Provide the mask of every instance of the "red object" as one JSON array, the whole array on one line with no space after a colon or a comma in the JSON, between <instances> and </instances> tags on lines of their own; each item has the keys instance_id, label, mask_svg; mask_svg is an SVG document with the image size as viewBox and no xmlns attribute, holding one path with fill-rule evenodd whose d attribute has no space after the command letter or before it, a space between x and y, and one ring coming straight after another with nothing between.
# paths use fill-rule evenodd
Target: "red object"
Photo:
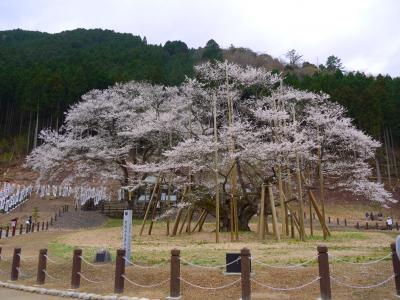
<instances>
[{"instance_id":1,"label":"red object","mask_svg":"<svg viewBox=\"0 0 400 300\"><path fill-rule=\"evenodd\" d=\"M11 220L12 234L12 236L15 236L16 229L18 220L18 218L15 218Z\"/></svg>"}]
</instances>

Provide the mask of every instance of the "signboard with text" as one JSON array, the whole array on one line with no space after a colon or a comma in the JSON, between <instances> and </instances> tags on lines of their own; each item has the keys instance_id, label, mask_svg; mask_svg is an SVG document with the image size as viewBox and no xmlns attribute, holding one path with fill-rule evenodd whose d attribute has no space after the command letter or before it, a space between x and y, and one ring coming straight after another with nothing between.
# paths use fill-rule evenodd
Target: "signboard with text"
<instances>
[{"instance_id":1,"label":"signboard with text","mask_svg":"<svg viewBox=\"0 0 400 300\"><path fill-rule=\"evenodd\" d=\"M126 253L125 256L126 259L129 260L131 259L131 251L132 231L132 210L124 210L123 225L123 249L124 247ZM128 265L127 261L125 264Z\"/></svg>"}]
</instances>

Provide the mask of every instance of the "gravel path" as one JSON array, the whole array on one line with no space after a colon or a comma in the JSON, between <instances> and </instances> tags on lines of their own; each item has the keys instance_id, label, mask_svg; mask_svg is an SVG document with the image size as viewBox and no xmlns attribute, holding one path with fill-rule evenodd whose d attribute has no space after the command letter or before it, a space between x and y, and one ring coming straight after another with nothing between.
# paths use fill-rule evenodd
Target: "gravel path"
<instances>
[{"instance_id":1,"label":"gravel path","mask_svg":"<svg viewBox=\"0 0 400 300\"><path fill-rule=\"evenodd\" d=\"M52 300L56 300L67 299L61 297L45 295L29 293L6 288L0 288L0 299L5 300Z\"/></svg>"}]
</instances>

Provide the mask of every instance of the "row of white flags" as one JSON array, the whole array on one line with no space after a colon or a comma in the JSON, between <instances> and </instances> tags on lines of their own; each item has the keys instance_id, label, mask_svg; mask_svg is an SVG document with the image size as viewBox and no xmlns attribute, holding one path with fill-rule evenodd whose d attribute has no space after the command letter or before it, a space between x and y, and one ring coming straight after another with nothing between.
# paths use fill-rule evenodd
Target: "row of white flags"
<instances>
[{"instance_id":1,"label":"row of white flags","mask_svg":"<svg viewBox=\"0 0 400 300\"><path fill-rule=\"evenodd\" d=\"M105 187L95 188L97 187L79 186L74 187L65 185L37 185L34 187L33 185L25 186L6 182L1 186L0 184L0 212L8 213L29 199L29 198L34 191L40 198L51 197L71 197L75 199L75 204L85 205L89 201L93 199L94 205L98 205L101 201L111 201L111 196Z\"/></svg>"},{"instance_id":2,"label":"row of white flags","mask_svg":"<svg viewBox=\"0 0 400 300\"><path fill-rule=\"evenodd\" d=\"M33 190L33 186L31 185L27 186L23 186L5 182L1 191L0 189L0 211L5 213L9 213L23 203L30 197Z\"/></svg>"},{"instance_id":3,"label":"row of white flags","mask_svg":"<svg viewBox=\"0 0 400 300\"><path fill-rule=\"evenodd\" d=\"M35 188L37 195L42 198L45 197L74 197L76 204L84 205L90 200L94 200L94 205L98 205L102 201L111 201L111 195L107 191L106 187L95 188L97 187L77 186L74 187L65 185L37 185Z\"/></svg>"}]
</instances>

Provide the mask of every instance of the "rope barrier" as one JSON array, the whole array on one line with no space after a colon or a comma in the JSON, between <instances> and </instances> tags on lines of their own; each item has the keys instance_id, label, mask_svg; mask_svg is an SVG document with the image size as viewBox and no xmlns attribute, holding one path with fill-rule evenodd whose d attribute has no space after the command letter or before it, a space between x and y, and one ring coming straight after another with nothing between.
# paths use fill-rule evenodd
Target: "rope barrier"
<instances>
[{"instance_id":1,"label":"rope barrier","mask_svg":"<svg viewBox=\"0 0 400 300\"><path fill-rule=\"evenodd\" d=\"M22 272L21 268L18 267L16 268L18 272L21 276L28 277L32 277L32 275L27 273Z\"/></svg>"},{"instance_id":2,"label":"rope barrier","mask_svg":"<svg viewBox=\"0 0 400 300\"><path fill-rule=\"evenodd\" d=\"M170 280L170 278L168 278L158 283L154 284L146 285L138 284L138 283L133 281L124 275L121 275L126 281L133 285L144 288L148 288L157 287L162 285Z\"/></svg>"},{"instance_id":3,"label":"rope barrier","mask_svg":"<svg viewBox=\"0 0 400 300\"><path fill-rule=\"evenodd\" d=\"M55 264L61 264L49 258L48 255L44 255L44 256L48 262Z\"/></svg>"},{"instance_id":4,"label":"rope barrier","mask_svg":"<svg viewBox=\"0 0 400 300\"><path fill-rule=\"evenodd\" d=\"M381 286L385 284L391 280L396 276L393 274L388 278L383 281L376 284L364 286L347 284L340 281L334 277L332 276L330 276L331 279L338 284L346 287L358 289L368 289L375 288Z\"/></svg>"},{"instance_id":5,"label":"rope barrier","mask_svg":"<svg viewBox=\"0 0 400 300\"><path fill-rule=\"evenodd\" d=\"M251 258L255 263L256 264L264 266L271 268L282 269L288 269L301 267L308 264L316 259L319 256L314 256L314 257L302 263L291 265L285 265L287 266L281 265L283 266L275 265L271 265L257 260L253 258Z\"/></svg>"},{"instance_id":6,"label":"rope barrier","mask_svg":"<svg viewBox=\"0 0 400 300\"><path fill-rule=\"evenodd\" d=\"M125 257L124 256L124 260L129 264L136 267L143 269L149 269L158 268L164 265L164 264L161 263L159 264L149 266L145 266L134 263Z\"/></svg>"},{"instance_id":7,"label":"rope barrier","mask_svg":"<svg viewBox=\"0 0 400 300\"><path fill-rule=\"evenodd\" d=\"M85 259L81 256L78 257L85 263L90 266L95 267L104 267L104 265L98 265L91 263Z\"/></svg>"},{"instance_id":8,"label":"rope barrier","mask_svg":"<svg viewBox=\"0 0 400 300\"><path fill-rule=\"evenodd\" d=\"M188 281L181 277L179 277L180 281L181 281L193 287L205 290L218 290L226 288L232 286L241 281L241 278L238 279L232 282L222 286L216 287L205 287L197 285Z\"/></svg>"},{"instance_id":9,"label":"rope barrier","mask_svg":"<svg viewBox=\"0 0 400 300\"><path fill-rule=\"evenodd\" d=\"M51 275L44 269L42 270L45 274L45 275L51 279L58 281L62 281L60 279L55 277Z\"/></svg>"},{"instance_id":10,"label":"rope barrier","mask_svg":"<svg viewBox=\"0 0 400 300\"><path fill-rule=\"evenodd\" d=\"M17 254L20 258L20 259L24 261L25 260L33 259L37 257L31 256L23 256L19 253Z\"/></svg>"},{"instance_id":11,"label":"rope barrier","mask_svg":"<svg viewBox=\"0 0 400 300\"><path fill-rule=\"evenodd\" d=\"M328 255L337 261L349 264L358 265L368 265L377 263L386 259L390 257L391 257L392 254L390 252L389 254L376 260L367 262L353 262L347 261L333 255L330 254Z\"/></svg>"},{"instance_id":12,"label":"rope barrier","mask_svg":"<svg viewBox=\"0 0 400 300\"><path fill-rule=\"evenodd\" d=\"M241 258L242 257L238 257L237 259L229 263L223 265L213 266L197 265L183 259L184 258L179 258L182 262L188 265L195 267L209 269L216 269L223 268L230 265L235 263L239 261Z\"/></svg>"},{"instance_id":13,"label":"rope barrier","mask_svg":"<svg viewBox=\"0 0 400 300\"><path fill-rule=\"evenodd\" d=\"M80 277L86 281L91 282L89 283L99 284L107 282L105 281L95 281L88 278L84 276L81 272L77 272L78 275L80 275Z\"/></svg>"},{"instance_id":14,"label":"rope barrier","mask_svg":"<svg viewBox=\"0 0 400 300\"><path fill-rule=\"evenodd\" d=\"M9 260L4 257L5 256L0 255L0 261L4 261L6 262Z\"/></svg>"},{"instance_id":15,"label":"rope barrier","mask_svg":"<svg viewBox=\"0 0 400 300\"><path fill-rule=\"evenodd\" d=\"M263 286L261 287L267 288L272 290L281 291L289 291L302 289L320 280L320 278L319 276L317 277L311 281L306 283L299 286L286 288L275 287L261 283L251 278L250 280L258 285Z\"/></svg>"}]
</instances>

